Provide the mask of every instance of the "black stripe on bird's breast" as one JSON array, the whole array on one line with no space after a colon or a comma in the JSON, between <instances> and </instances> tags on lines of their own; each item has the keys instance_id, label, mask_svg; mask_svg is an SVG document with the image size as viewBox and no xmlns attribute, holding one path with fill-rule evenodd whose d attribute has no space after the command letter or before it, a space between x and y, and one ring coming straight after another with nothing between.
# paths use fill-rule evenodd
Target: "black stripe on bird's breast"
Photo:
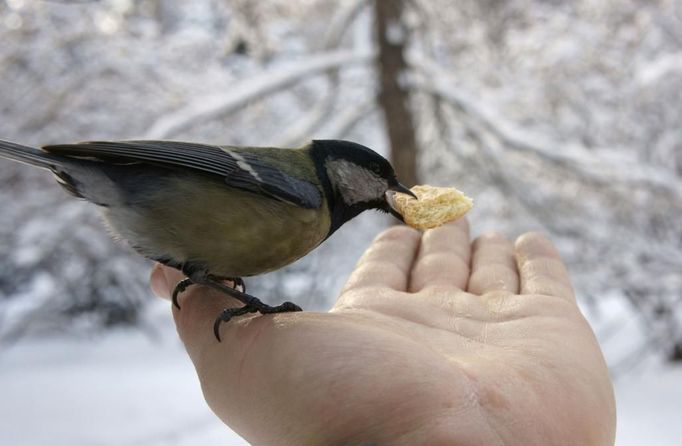
<instances>
[{"instance_id":1,"label":"black stripe on bird's breast","mask_svg":"<svg viewBox=\"0 0 682 446\"><path fill-rule=\"evenodd\" d=\"M93 159L112 164L123 164L133 162L141 162L169 168L178 168L194 170L223 177L228 186L273 198L299 207L312 209L320 207L322 202L320 191L310 182L290 175L260 159L257 150L240 151L238 147L222 147L211 145L171 141L97 141L84 143L48 146L44 148L47 152L78 158Z\"/></svg>"}]
</instances>

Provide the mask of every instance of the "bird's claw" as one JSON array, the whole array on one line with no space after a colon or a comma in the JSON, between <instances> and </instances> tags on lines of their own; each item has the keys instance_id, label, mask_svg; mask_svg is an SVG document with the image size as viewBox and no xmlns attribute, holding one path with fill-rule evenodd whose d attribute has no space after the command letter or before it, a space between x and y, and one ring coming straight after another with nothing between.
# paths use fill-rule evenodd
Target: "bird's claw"
<instances>
[{"instance_id":1,"label":"bird's claw","mask_svg":"<svg viewBox=\"0 0 682 446\"><path fill-rule=\"evenodd\" d=\"M174 306L179 310L180 306L178 301L178 297L180 293L185 291L188 287L194 283L191 279L185 278L178 282L175 287L173 291L171 300Z\"/></svg>"},{"instance_id":2,"label":"bird's claw","mask_svg":"<svg viewBox=\"0 0 682 446\"><path fill-rule=\"evenodd\" d=\"M225 322L229 322L233 317L259 311L254 307L248 305L244 305L246 306L235 308L230 308L224 309L216 319L214 323L214 334L219 343L221 342L220 331L219 331L221 323Z\"/></svg>"}]
</instances>

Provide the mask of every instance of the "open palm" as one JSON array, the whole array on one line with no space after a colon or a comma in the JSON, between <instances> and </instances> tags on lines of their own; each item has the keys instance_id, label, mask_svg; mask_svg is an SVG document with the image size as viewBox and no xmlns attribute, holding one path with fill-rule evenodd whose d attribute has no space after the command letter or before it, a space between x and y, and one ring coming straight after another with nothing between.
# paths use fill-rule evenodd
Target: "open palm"
<instances>
[{"instance_id":1,"label":"open palm","mask_svg":"<svg viewBox=\"0 0 682 446\"><path fill-rule=\"evenodd\" d=\"M210 326L221 308L237 304L203 287L192 287L182 297L182 310L174 312L179 332L196 367L207 403L223 421L255 445L607 445L614 443L615 412L612 388L598 344L577 306L566 271L553 245L540 234L529 233L519 238L514 246L500 235L483 236L471 244L466 220L421 233L405 227L391 228L378 237L359 262L333 309L328 313L291 313L235 319L221 328L223 343L216 342ZM151 279L156 292L165 296L181 276L174 270L158 266Z\"/></svg>"}]
</instances>

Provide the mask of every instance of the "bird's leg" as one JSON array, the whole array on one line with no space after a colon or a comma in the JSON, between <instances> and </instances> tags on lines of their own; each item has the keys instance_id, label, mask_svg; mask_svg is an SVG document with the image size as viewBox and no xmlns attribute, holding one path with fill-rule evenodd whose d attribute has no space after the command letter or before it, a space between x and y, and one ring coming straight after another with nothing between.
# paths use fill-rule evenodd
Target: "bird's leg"
<instances>
[{"instance_id":1,"label":"bird's leg","mask_svg":"<svg viewBox=\"0 0 682 446\"><path fill-rule=\"evenodd\" d=\"M301 311L301 308L291 302L284 302L284 303L274 307L266 304L256 297L228 286L216 280L212 277L209 277L200 283L220 291L233 297L240 301L246 305L254 308L259 312L263 314L294 311Z\"/></svg>"},{"instance_id":2,"label":"bird's leg","mask_svg":"<svg viewBox=\"0 0 682 446\"><path fill-rule=\"evenodd\" d=\"M191 285L197 283L201 283L205 280L203 276L197 280L193 280L188 277L184 279L177 283L173 291L171 300L173 304L177 309L181 309L179 303L178 298L179 294L183 292ZM245 293L246 289L245 282L241 277L227 278L216 278L217 279L224 280L228 280L233 282L233 286L236 290L237 287L241 288L241 292ZM188 275L194 275L196 278L196 275L190 270Z\"/></svg>"},{"instance_id":3,"label":"bird's leg","mask_svg":"<svg viewBox=\"0 0 682 446\"><path fill-rule=\"evenodd\" d=\"M178 309L180 309L178 299L178 295L185 290L191 285L195 283L189 278L185 278L178 282L175 287L172 294L172 302L174 306Z\"/></svg>"}]
</instances>

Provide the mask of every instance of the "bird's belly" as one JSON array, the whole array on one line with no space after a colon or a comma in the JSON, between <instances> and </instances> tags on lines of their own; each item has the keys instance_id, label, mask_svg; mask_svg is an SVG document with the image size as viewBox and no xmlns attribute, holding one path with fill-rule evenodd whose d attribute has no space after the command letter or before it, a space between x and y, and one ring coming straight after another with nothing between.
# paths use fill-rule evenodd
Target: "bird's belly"
<instances>
[{"instance_id":1,"label":"bird's belly","mask_svg":"<svg viewBox=\"0 0 682 446\"><path fill-rule=\"evenodd\" d=\"M175 264L189 263L205 267L211 274L227 277L238 277L255 275L278 269L291 263L308 253L323 241L329 230L330 221L326 209L304 209L273 199L262 197L218 184L214 188L190 183L176 187L179 192L172 202L152 196L134 206L105 210L105 216L111 227L141 253L149 258L170 260Z\"/></svg>"},{"instance_id":2,"label":"bird's belly","mask_svg":"<svg viewBox=\"0 0 682 446\"><path fill-rule=\"evenodd\" d=\"M277 206L265 212L254 211L258 216L253 215L248 219L241 218L236 211L222 213L220 222L216 220L209 224L218 229L213 236L208 236L192 244L190 240L183 242L183 247L188 244L187 258L190 262L194 261L207 264L211 273L227 277L256 275L281 268L302 257L320 244L328 231L320 231L317 212L311 210L297 209L297 218L293 221L285 221L277 211L285 211ZM199 225L199 230L214 231L203 225Z\"/></svg>"}]
</instances>

